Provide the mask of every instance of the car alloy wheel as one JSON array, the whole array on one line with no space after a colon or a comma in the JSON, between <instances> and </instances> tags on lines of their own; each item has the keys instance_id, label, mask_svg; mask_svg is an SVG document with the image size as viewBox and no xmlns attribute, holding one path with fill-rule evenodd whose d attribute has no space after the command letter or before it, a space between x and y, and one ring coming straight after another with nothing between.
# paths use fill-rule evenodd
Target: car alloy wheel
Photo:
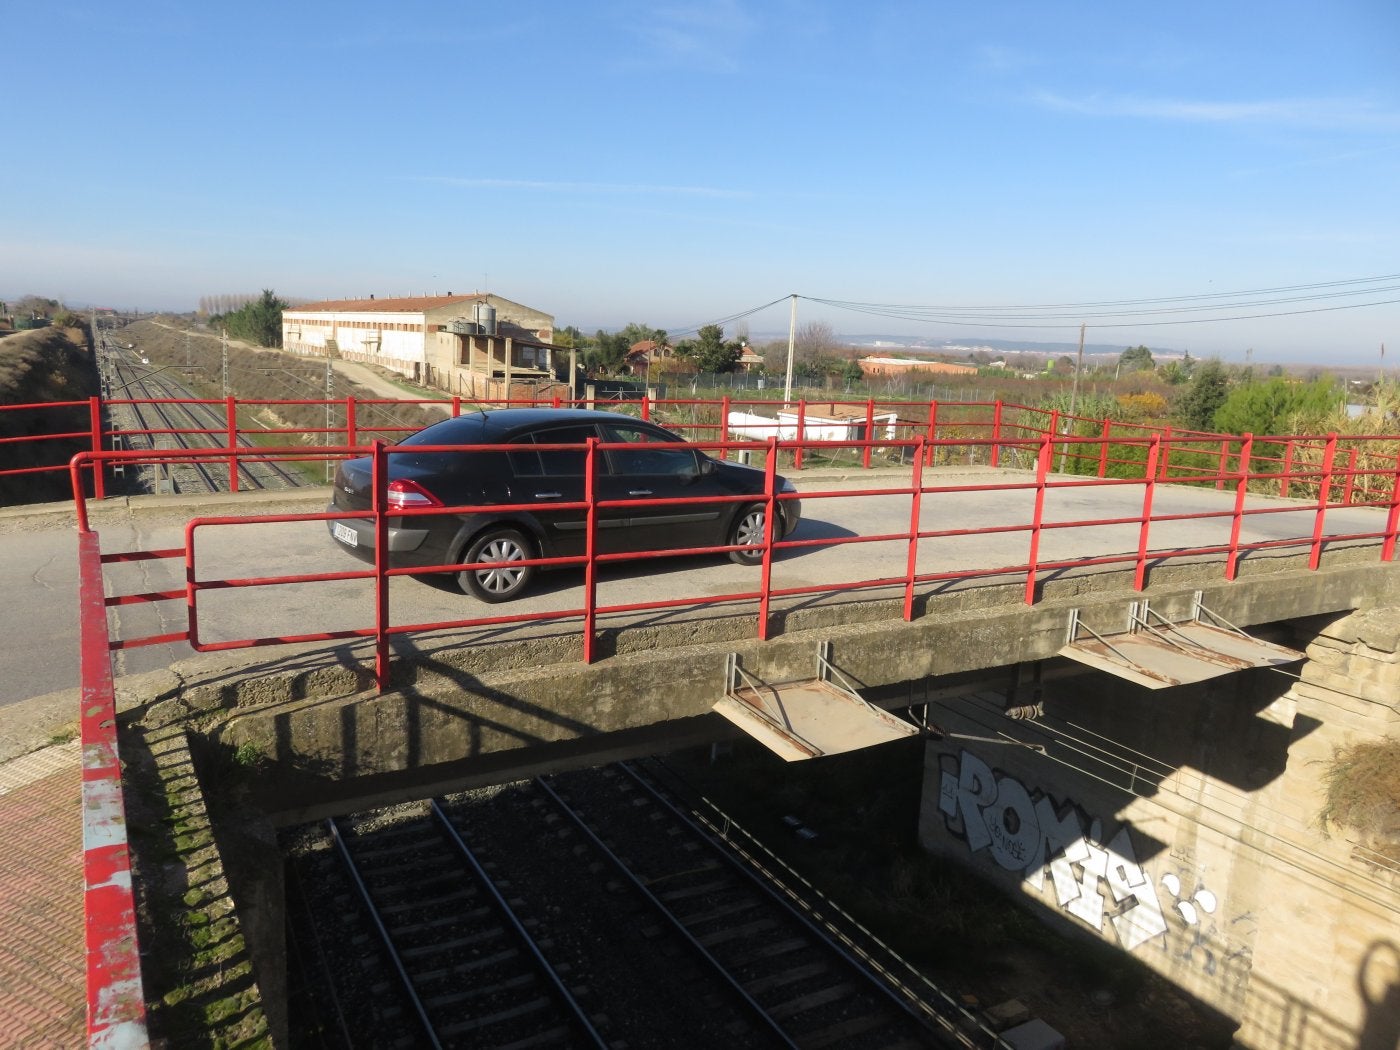
<instances>
[{"instance_id":1,"label":"car alloy wheel","mask_svg":"<svg viewBox=\"0 0 1400 1050\"><path fill-rule=\"evenodd\" d=\"M469 547L462 561L472 563L501 563L487 568L464 570L458 573L458 581L463 590L484 602L495 603L511 600L523 593L533 575L534 567L514 564L535 557L531 543L516 529L493 529L478 537Z\"/></svg>"},{"instance_id":2,"label":"car alloy wheel","mask_svg":"<svg viewBox=\"0 0 1400 1050\"><path fill-rule=\"evenodd\" d=\"M756 504L744 507L736 519L728 541L728 545L740 545L744 549L729 551L729 557L733 562L744 565L754 565L762 563L765 534L765 507Z\"/></svg>"}]
</instances>

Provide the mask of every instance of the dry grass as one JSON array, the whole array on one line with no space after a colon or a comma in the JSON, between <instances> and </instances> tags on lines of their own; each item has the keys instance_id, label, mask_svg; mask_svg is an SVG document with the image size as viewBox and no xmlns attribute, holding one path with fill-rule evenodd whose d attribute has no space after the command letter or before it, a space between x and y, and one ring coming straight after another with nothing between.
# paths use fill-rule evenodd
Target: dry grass
<instances>
[{"instance_id":1,"label":"dry grass","mask_svg":"<svg viewBox=\"0 0 1400 1050\"><path fill-rule=\"evenodd\" d=\"M1393 860L1400 861L1400 738L1361 743L1337 750L1324 778L1327 790L1326 801L1320 817L1323 828L1333 826L1345 829L1362 838L1369 848Z\"/></svg>"},{"instance_id":2,"label":"dry grass","mask_svg":"<svg viewBox=\"0 0 1400 1050\"><path fill-rule=\"evenodd\" d=\"M83 401L97 392L96 370L85 345L86 333L73 329L46 328L22 332L0 339L0 406L45 405L54 402ZM22 409L10 407L0 410L0 438L17 439L4 443L0 466L13 470L65 464L73 454L91 446L84 438L44 440L50 434L87 432L90 426L86 404L66 409ZM0 478L0 506L65 499L72 493L66 468Z\"/></svg>"}]
</instances>

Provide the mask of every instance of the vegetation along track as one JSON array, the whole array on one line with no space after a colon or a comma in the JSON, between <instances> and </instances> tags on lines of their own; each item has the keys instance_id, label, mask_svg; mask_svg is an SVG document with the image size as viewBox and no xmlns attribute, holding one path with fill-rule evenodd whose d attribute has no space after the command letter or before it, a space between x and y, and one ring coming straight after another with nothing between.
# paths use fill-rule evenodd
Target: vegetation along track
<instances>
[{"instance_id":1,"label":"vegetation along track","mask_svg":"<svg viewBox=\"0 0 1400 1050\"><path fill-rule=\"evenodd\" d=\"M193 392L173 378L153 371L143 363L123 358L127 351L111 348L104 353L104 391L107 395L108 410L116 417L108 425L120 430L123 447L143 451L159 448L199 449L225 447L227 423L223 409L197 399ZM167 479L171 494L193 494L229 491L229 473L226 459L215 461L186 461L155 464L153 490L162 491L161 479ZM304 483L302 476L269 460L243 459L238 466L239 489L266 489L296 487ZM248 439L240 437L240 444L250 446Z\"/></svg>"},{"instance_id":2,"label":"vegetation along track","mask_svg":"<svg viewBox=\"0 0 1400 1050\"><path fill-rule=\"evenodd\" d=\"M715 819L698 820L658 780L665 768L653 763L562 774L298 829L289 840L289 918L294 970L291 1016L301 1019L294 1046L543 1046L893 1048L993 1045L994 1038L918 979L890 983L901 964L879 957L880 948L830 921L834 910L758 873L715 834Z\"/></svg>"}]
</instances>

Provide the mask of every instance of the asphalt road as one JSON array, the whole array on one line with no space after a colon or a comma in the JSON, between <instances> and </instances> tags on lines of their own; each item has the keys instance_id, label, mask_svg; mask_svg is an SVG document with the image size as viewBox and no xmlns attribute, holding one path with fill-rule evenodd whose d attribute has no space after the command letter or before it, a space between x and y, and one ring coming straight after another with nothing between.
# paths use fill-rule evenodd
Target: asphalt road
<instances>
[{"instance_id":1,"label":"asphalt road","mask_svg":"<svg viewBox=\"0 0 1400 1050\"><path fill-rule=\"evenodd\" d=\"M0 652L0 706L78 686L77 535L70 506L0 510L0 578L7 643ZM201 591L197 607L198 637L204 642L277 637L373 626L372 585L364 579ZM1027 533L996 529L1029 521L1035 494L1028 488L924 495L921 530L965 530L963 535L919 541L920 573L1018 566L1027 561ZM240 579L364 570L366 566L337 547L321 521L204 526L195 531L195 564L198 579ZM663 610L626 614L627 621L668 622L745 607L724 597L759 589L760 569L734 565L722 556L684 556L613 565L601 568L597 600L604 605L696 599L702 610ZM328 497L324 490L295 498L273 493L201 498L157 497L110 501L91 510L104 553L183 548L186 521L199 516L320 512ZM846 478L797 475L803 497L803 522L793 540L813 541L889 535L909 528L910 496L862 494L865 489L899 484L895 477L858 474ZM422 625L497 615L578 609L582 604L581 571L563 570L538 576L534 590L518 601L498 606L480 605L443 580L395 579L390 592L392 623ZM904 539L787 549L773 565L774 588L799 588L903 577L909 549ZM1142 512L1141 485L1054 489L1047 497L1046 521L1059 522L1129 518ZM1045 529L1040 540L1040 561L1135 552L1139 538L1135 523ZM110 564L105 577L109 596L184 588L183 558ZM113 636L128 639L184 631L188 618L183 600L110 608ZM1225 517L1154 523L1152 547L1161 551L1227 543L1229 520ZM1246 520L1245 540L1310 536L1314 517L1306 503L1258 498L1250 506L1301 509L1300 513L1255 515ZM1228 512L1234 496L1212 490L1158 485L1154 510L1158 515ZM113 654L117 677L163 668L194 653L184 642L128 649ZM463 643L478 644L538 631L577 631L575 621L559 625L482 625L459 632ZM1379 531L1384 525L1384 511L1365 508L1328 512L1329 532ZM939 472L938 484L982 485L996 476L984 470L953 477ZM257 650L258 660L276 660L277 648ZM1029 475L1002 475L1007 480L1029 481Z\"/></svg>"}]
</instances>

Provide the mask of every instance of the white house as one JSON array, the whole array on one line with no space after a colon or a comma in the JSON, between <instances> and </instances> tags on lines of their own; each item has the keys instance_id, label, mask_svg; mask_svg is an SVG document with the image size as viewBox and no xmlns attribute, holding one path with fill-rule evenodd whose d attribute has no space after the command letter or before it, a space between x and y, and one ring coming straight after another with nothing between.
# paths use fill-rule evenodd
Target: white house
<instances>
[{"instance_id":1,"label":"white house","mask_svg":"<svg viewBox=\"0 0 1400 1050\"><path fill-rule=\"evenodd\" d=\"M496 399L567 392L568 360L557 361L553 341L554 317L487 292L473 294L327 301L300 305L282 312L283 349L312 356L330 356L384 367L422 384L467 397Z\"/></svg>"}]
</instances>

